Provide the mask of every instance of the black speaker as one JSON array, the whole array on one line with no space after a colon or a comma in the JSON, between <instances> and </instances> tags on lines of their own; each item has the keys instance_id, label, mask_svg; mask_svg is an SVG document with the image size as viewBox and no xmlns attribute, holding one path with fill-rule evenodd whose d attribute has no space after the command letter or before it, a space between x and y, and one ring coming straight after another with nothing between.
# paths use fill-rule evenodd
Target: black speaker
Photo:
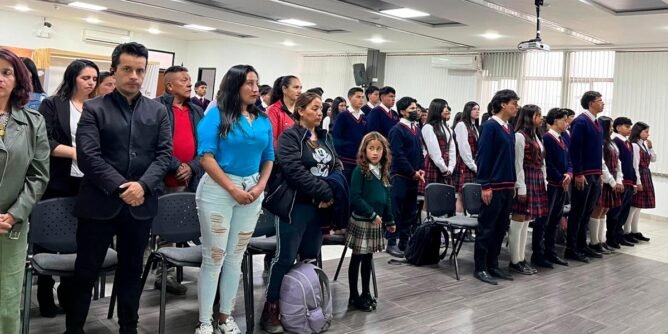
<instances>
[{"instance_id":1,"label":"black speaker","mask_svg":"<svg viewBox=\"0 0 668 334\"><path fill-rule=\"evenodd\" d=\"M368 80L367 75L365 68L365 64L363 63L356 63L358 64L353 64L353 72L355 83L356 85L360 86L368 84Z\"/></svg>"}]
</instances>

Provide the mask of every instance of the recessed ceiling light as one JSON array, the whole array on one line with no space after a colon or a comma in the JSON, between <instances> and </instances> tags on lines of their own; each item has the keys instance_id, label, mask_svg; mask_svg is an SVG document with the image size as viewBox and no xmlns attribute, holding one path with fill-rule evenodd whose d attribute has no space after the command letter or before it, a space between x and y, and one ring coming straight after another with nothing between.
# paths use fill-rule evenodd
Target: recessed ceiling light
<instances>
[{"instance_id":1,"label":"recessed ceiling light","mask_svg":"<svg viewBox=\"0 0 668 334\"><path fill-rule=\"evenodd\" d=\"M32 9L25 5L17 5L13 6L14 9L21 12L27 12L32 10Z\"/></svg>"},{"instance_id":2,"label":"recessed ceiling light","mask_svg":"<svg viewBox=\"0 0 668 334\"><path fill-rule=\"evenodd\" d=\"M151 34L152 34L156 35L161 33L161 31L159 29L155 28L150 28L146 30Z\"/></svg>"},{"instance_id":3,"label":"recessed ceiling light","mask_svg":"<svg viewBox=\"0 0 668 334\"><path fill-rule=\"evenodd\" d=\"M483 34L479 35L480 36L487 39L494 40L504 37L496 32L490 31Z\"/></svg>"},{"instance_id":4,"label":"recessed ceiling light","mask_svg":"<svg viewBox=\"0 0 668 334\"><path fill-rule=\"evenodd\" d=\"M281 43L281 44L285 46L292 47L292 46L296 46L296 44L292 41L290 40L286 40Z\"/></svg>"},{"instance_id":5,"label":"recessed ceiling light","mask_svg":"<svg viewBox=\"0 0 668 334\"><path fill-rule=\"evenodd\" d=\"M86 22L93 24L98 24L102 22L97 18L93 17L88 17L84 20L86 20Z\"/></svg>"},{"instance_id":6,"label":"recessed ceiling light","mask_svg":"<svg viewBox=\"0 0 668 334\"><path fill-rule=\"evenodd\" d=\"M279 20L277 21L282 23L296 26L305 27L315 26L317 24L310 22L292 18L290 19L285 19Z\"/></svg>"},{"instance_id":7,"label":"recessed ceiling light","mask_svg":"<svg viewBox=\"0 0 668 334\"><path fill-rule=\"evenodd\" d=\"M98 11L103 11L107 9L107 7L102 6L88 3L75 1L68 4L68 6L76 8L89 10Z\"/></svg>"},{"instance_id":8,"label":"recessed ceiling light","mask_svg":"<svg viewBox=\"0 0 668 334\"><path fill-rule=\"evenodd\" d=\"M590 2L586 0L579 0L580 2L588 5L592 5L591 2Z\"/></svg>"},{"instance_id":9,"label":"recessed ceiling light","mask_svg":"<svg viewBox=\"0 0 668 334\"><path fill-rule=\"evenodd\" d=\"M429 16L429 13L424 12L408 8L397 8L399 9L381 10L382 13L402 18L412 18Z\"/></svg>"},{"instance_id":10,"label":"recessed ceiling light","mask_svg":"<svg viewBox=\"0 0 668 334\"><path fill-rule=\"evenodd\" d=\"M211 31L216 30L216 28L205 26L194 24L187 24L189 25L184 25L185 28L202 31Z\"/></svg>"},{"instance_id":11,"label":"recessed ceiling light","mask_svg":"<svg viewBox=\"0 0 668 334\"><path fill-rule=\"evenodd\" d=\"M385 40L381 37L373 37L366 40L369 41L375 44L382 44L388 41L386 40Z\"/></svg>"}]
</instances>

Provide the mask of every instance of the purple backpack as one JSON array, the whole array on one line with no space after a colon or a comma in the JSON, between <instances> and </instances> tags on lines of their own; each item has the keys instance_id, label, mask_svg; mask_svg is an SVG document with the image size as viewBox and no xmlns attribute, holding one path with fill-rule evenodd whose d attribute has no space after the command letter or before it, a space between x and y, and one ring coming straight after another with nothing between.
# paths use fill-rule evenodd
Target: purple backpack
<instances>
[{"instance_id":1,"label":"purple backpack","mask_svg":"<svg viewBox=\"0 0 668 334\"><path fill-rule=\"evenodd\" d=\"M281 287L279 305L282 325L287 332L301 334L305 334L320 333L325 331L329 328L332 317L332 303L328 277L321 269L309 263L297 263L284 277Z\"/></svg>"}]
</instances>

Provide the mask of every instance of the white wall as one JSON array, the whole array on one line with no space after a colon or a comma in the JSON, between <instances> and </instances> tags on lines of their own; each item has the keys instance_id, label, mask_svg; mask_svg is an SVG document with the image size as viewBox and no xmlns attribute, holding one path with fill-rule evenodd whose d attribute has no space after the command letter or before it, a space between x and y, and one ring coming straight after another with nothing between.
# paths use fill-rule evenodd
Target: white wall
<instances>
[{"instance_id":1,"label":"white wall","mask_svg":"<svg viewBox=\"0 0 668 334\"><path fill-rule=\"evenodd\" d=\"M246 44L231 40L208 40L204 41L191 41L188 46L184 64L195 78L199 67L216 67L216 84L207 83L209 88L214 90L214 96L224 75L232 66L240 64L248 64L254 66L258 72L261 84L271 85L277 77L290 74L298 76L300 69L301 57L295 52L268 47L263 47Z\"/></svg>"},{"instance_id":2,"label":"white wall","mask_svg":"<svg viewBox=\"0 0 668 334\"><path fill-rule=\"evenodd\" d=\"M362 63L366 64L366 55L348 55L344 56L303 56L303 66L301 72L303 86L307 89L315 87L319 87L323 88L325 98L334 98L339 96L347 98L347 93L349 89L356 86L353 73L353 64L358 63Z\"/></svg>"}]
</instances>

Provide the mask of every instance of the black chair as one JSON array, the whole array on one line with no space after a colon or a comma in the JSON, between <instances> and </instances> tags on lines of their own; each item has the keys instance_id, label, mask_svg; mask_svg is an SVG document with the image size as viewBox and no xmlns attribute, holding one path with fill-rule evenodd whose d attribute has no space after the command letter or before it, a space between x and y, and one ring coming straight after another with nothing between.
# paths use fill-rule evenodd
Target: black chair
<instances>
[{"instance_id":1,"label":"black chair","mask_svg":"<svg viewBox=\"0 0 668 334\"><path fill-rule=\"evenodd\" d=\"M30 231L28 237L28 256L25 277L25 281L23 313L23 333L29 333L30 311L32 280L33 274L66 277L74 276L77 246L76 235L78 220L72 213L77 199L73 197L66 198L53 198L39 202L32 211L30 221ZM117 254L112 248L108 250L101 268L103 276L116 269L117 261ZM37 245L54 253L43 253L33 254L33 245Z\"/></svg>"},{"instance_id":2,"label":"black chair","mask_svg":"<svg viewBox=\"0 0 668 334\"><path fill-rule=\"evenodd\" d=\"M428 185L425 191L426 202L429 219L437 223L443 224L450 232L452 243L452 249L450 257L450 261L454 261L456 278L460 280L459 274L458 255L461 249L466 233L470 230L476 229L478 225L477 216L479 212L481 204L481 198L480 187L478 184L468 183L464 185L462 192L462 200L465 212L469 216L456 216L456 207L455 188L448 185L434 183ZM457 234L454 230L458 230Z\"/></svg>"},{"instance_id":3,"label":"black chair","mask_svg":"<svg viewBox=\"0 0 668 334\"><path fill-rule=\"evenodd\" d=\"M265 210L260 216L252 237L245 252L242 264L242 283L244 291L245 310L246 318L246 333L254 333L255 317L254 297L253 288L253 266L252 255L259 255L275 254L277 246L275 223L278 218Z\"/></svg>"},{"instance_id":4,"label":"black chair","mask_svg":"<svg viewBox=\"0 0 668 334\"><path fill-rule=\"evenodd\" d=\"M194 193L172 193L160 197L158 213L152 222L151 235L162 241L184 246L188 241L199 239L201 233ZM195 247L164 247L151 251L143 272L141 286L143 290L149 273L153 264L156 263L163 268L163 272L161 284L160 302L159 333L163 334L165 330L166 287L167 267L200 267L202 260L202 249L200 245ZM110 304L108 318L113 318L113 300L115 302L116 290L112 289L112 304Z\"/></svg>"},{"instance_id":5,"label":"black chair","mask_svg":"<svg viewBox=\"0 0 668 334\"><path fill-rule=\"evenodd\" d=\"M323 239L323 246L328 245L342 245L344 246L334 277L333 281L337 281L348 247L346 245L345 240L345 236L341 235L326 235ZM378 292L374 261L371 261L371 269L372 281L374 293L375 298L378 298ZM320 267L322 267L322 259L320 254L319 260L320 262Z\"/></svg>"}]
</instances>

